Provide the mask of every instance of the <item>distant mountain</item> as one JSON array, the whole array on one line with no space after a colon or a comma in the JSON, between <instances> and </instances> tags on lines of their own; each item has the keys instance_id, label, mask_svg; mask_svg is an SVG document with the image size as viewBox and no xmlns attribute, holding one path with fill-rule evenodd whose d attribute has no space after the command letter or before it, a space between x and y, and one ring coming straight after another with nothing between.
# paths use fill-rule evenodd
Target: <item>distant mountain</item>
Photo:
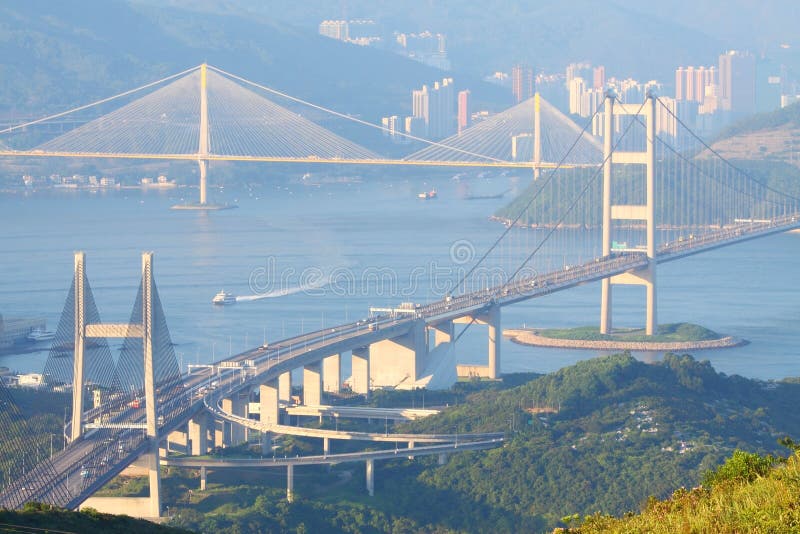
<instances>
[{"instance_id":1,"label":"distant mountain","mask_svg":"<svg viewBox=\"0 0 800 534\"><path fill-rule=\"evenodd\" d=\"M342 43L277 20L272 13L252 14L222 14L152 6L120 0L84 0L77 9L74 3L33 0L0 3L0 118L32 117L86 103L197 65L205 61L230 72L324 106L374 122L388 114L410 114L412 89L442 78L446 73L385 51ZM510 104L509 91L454 72L457 88L470 88L476 101L503 108Z\"/></svg>"},{"instance_id":2,"label":"distant mountain","mask_svg":"<svg viewBox=\"0 0 800 534\"><path fill-rule=\"evenodd\" d=\"M718 139L713 143L712 148L727 159L764 161L791 165L800 168L800 102L771 112L753 115L734 124L721 133Z\"/></svg>"},{"instance_id":3,"label":"distant mountain","mask_svg":"<svg viewBox=\"0 0 800 534\"><path fill-rule=\"evenodd\" d=\"M307 0L302 2L274 0L266 4L257 0L229 0L222 2L187 0L167 0L174 5L189 5L219 12L231 9L244 9L256 13L269 12L281 20L315 31L321 20L332 18L374 18L390 37L393 30L412 32L427 30L446 34L448 53L457 71L484 76L498 70L508 70L516 62L525 62L552 72L562 72L568 63L585 60L606 66L607 74L646 80L657 78L670 85L677 65L716 63L726 45L697 24L690 28L685 22L692 18L687 8L683 21L679 16L666 16L667 4L660 10L627 0L600 2L592 0L540 0L535 2L519 0L444 0L433 2L422 0L399 2L388 0L350 0L346 2L332 2L328 0ZM137 0L150 3L156 0Z\"/></svg>"}]
</instances>

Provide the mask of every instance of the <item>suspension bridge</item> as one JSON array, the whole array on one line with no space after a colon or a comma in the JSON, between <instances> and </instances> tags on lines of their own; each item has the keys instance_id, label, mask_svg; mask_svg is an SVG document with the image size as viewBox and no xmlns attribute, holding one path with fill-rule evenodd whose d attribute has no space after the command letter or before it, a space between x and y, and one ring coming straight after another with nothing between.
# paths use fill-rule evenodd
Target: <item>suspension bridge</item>
<instances>
[{"instance_id":1,"label":"suspension bridge","mask_svg":"<svg viewBox=\"0 0 800 534\"><path fill-rule=\"evenodd\" d=\"M324 440L324 456L273 464L287 468L287 496L291 498L294 464L365 460L368 491L374 490L373 461L392 454L330 455L330 443L339 439L406 442L402 455L414 455L414 442L435 444L419 448L420 454L449 454L460 448L488 448L503 444L499 435L407 435L385 433L311 429L282 424L282 415L292 398L292 371L302 369L302 403L313 413L326 413L323 391L340 388L342 354L350 354L353 391L367 396L375 387L431 387L440 377L458 373L453 347L471 326L487 327L487 365L469 366L470 376L500 378L501 308L594 281L601 281L600 328L604 334L613 331L613 290L616 285L639 285L645 288L647 334L658 332L656 274L658 264L800 227L800 200L795 192L780 190L722 158L653 94L641 103L623 103L610 93L590 121L602 125L602 141L594 139L585 128L566 122L536 97L454 138L434 143L402 160L387 160L238 85L246 81L205 65L161 81L169 84L104 116L28 150L3 150L0 155L16 157L106 157L198 160L201 172L201 202L205 202L205 164L217 160L478 166L538 169L527 191L508 208L503 231L472 263L463 264L456 249L452 259L461 266L450 290L437 301L384 311L370 318L288 338L215 362L212 368L182 376L176 360L154 279L152 253L142 255L142 281L128 323L104 323L95 305L82 253L76 254L73 280L45 370L50 387L72 392L71 420L64 428L70 444L61 451L32 465L19 461L26 446L24 425L17 424L8 446L21 454L3 456L0 506L18 508L31 499L71 508L92 502L92 495L132 462L148 469L150 496L136 501L102 501L107 508L155 518L161 513L160 463L177 463L166 454L170 442L178 442L189 455L204 455L211 447L237 444L255 431L266 451L274 434L297 434ZM509 160L509 139L526 127L538 140L526 162ZM21 423L7 390L0 390L4 422ZM108 338L124 339L118 357L111 355ZM183 464L205 468L216 464L186 459Z\"/></svg>"}]
</instances>

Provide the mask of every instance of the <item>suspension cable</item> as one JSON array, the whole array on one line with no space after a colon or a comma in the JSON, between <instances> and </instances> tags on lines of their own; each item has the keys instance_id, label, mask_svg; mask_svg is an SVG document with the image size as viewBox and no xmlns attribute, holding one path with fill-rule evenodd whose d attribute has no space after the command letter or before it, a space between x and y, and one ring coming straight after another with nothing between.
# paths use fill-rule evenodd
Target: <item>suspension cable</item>
<instances>
[{"instance_id":1,"label":"suspension cable","mask_svg":"<svg viewBox=\"0 0 800 534\"><path fill-rule=\"evenodd\" d=\"M58 113L1 130L0 134L8 133L20 129L43 122L60 117L114 100L151 87L176 78L182 76L200 68L199 66L196 66L158 80L118 94L113 96L101 99L91 103L74 108L70 110Z\"/></svg>"},{"instance_id":2,"label":"suspension cable","mask_svg":"<svg viewBox=\"0 0 800 534\"><path fill-rule=\"evenodd\" d=\"M627 121L627 124L621 136L617 140L612 148L611 152L605 157L602 163L597 169L592 177L587 181L586 185L582 188L581 192L571 203L537 246L520 265L513 274L505 285L508 285L525 266L538 252L549 238L558 228L572 210L578 203L589 188L597 179L604 165L612 156L634 123L634 121ZM647 100L638 108L636 116L641 112Z\"/></svg>"},{"instance_id":3,"label":"suspension cable","mask_svg":"<svg viewBox=\"0 0 800 534\"><path fill-rule=\"evenodd\" d=\"M388 132L388 129L376 124L315 104L246 79L218 68L209 65L208 68L228 77L255 87L286 99L312 108L356 123L365 126L379 130L383 132ZM402 132L395 132L395 134L416 141L458 152L467 155L484 159L490 161L501 163L506 163L504 160L458 148Z\"/></svg>"},{"instance_id":4,"label":"suspension cable","mask_svg":"<svg viewBox=\"0 0 800 534\"><path fill-rule=\"evenodd\" d=\"M693 131L667 106L662 103L660 98L656 97L659 102L672 118L673 118L686 130L690 133L693 138L697 141L705 148L726 164L741 173L749 179L770 191L793 201L800 202L800 198L791 195L787 193L776 190L763 181L753 177L748 173L725 158L716 150L709 145Z\"/></svg>"},{"instance_id":5,"label":"suspension cable","mask_svg":"<svg viewBox=\"0 0 800 534\"><path fill-rule=\"evenodd\" d=\"M455 286L456 291L466 280L482 263L488 256L500 243L538 198L542 192L553 180L573 150L581 140L601 108L597 108L588 120L575 140L556 166L532 197L519 213L489 248L473 266L468 272L464 274Z\"/></svg>"}]
</instances>

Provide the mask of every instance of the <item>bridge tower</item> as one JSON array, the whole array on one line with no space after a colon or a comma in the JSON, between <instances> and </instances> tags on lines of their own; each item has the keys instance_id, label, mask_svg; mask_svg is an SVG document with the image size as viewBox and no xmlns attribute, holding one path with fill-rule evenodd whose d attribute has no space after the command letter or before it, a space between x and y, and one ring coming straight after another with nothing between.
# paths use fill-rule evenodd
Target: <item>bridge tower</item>
<instances>
[{"instance_id":1,"label":"bridge tower","mask_svg":"<svg viewBox=\"0 0 800 534\"><path fill-rule=\"evenodd\" d=\"M541 152L541 104L540 93L537 91L534 96L534 117L533 140L533 166L534 180L538 180L540 176Z\"/></svg>"},{"instance_id":2,"label":"bridge tower","mask_svg":"<svg viewBox=\"0 0 800 534\"><path fill-rule=\"evenodd\" d=\"M646 222L646 254L649 261L647 266L641 269L602 279L600 333L607 334L612 331L612 289L614 285L643 285L646 289L646 335L654 335L657 331L656 294L656 277L655 200L655 96L649 93L643 107L626 104L615 104L614 95L608 94L605 100L604 135L602 234L602 253L605 258L612 253L612 220L637 220ZM646 200L644 205L612 205L613 163L646 165ZM613 124L615 116L634 116L641 115L645 116L646 136L646 147L644 151L614 151Z\"/></svg>"},{"instance_id":3,"label":"bridge tower","mask_svg":"<svg viewBox=\"0 0 800 534\"><path fill-rule=\"evenodd\" d=\"M200 177L200 205L204 207L207 203L207 171L208 163L207 159L209 152L209 132L208 109L207 80L207 64L203 63L200 67L200 113L199 134L198 161Z\"/></svg>"},{"instance_id":4,"label":"bridge tower","mask_svg":"<svg viewBox=\"0 0 800 534\"><path fill-rule=\"evenodd\" d=\"M84 356L86 340L94 338L141 338L143 350L144 392L146 423L145 428L151 450L145 455L149 474L150 493L148 511L150 517L160 517L160 488L159 443L157 413L157 400L155 386L155 369L153 357L153 337L155 308L153 274L153 252L142 253L142 312L141 323L105 323L85 324L86 313L85 276L85 252L76 252L74 266L74 316L75 333L73 387L73 406L71 432L72 442L83 435L84 393L86 385L84 379ZM115 509L109 513L126 513Z\"/></svg>"}]
</instances>

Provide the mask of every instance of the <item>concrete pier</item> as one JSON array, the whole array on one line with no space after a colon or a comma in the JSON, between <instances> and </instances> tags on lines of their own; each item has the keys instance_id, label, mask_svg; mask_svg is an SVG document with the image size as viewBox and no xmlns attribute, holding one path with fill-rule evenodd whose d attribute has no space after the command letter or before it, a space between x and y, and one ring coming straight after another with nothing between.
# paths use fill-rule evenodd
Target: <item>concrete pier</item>
<instances>
[{"instance_id":1,"label":"concrete pier","mask_svg":"<svg viewBox=\"0 0 800 534\"><path fill-rule=\"evenodd\" d=\"M321 405L322 381L322 372L321 365L318 361L317 363L308 364L303 367L303 404L308 405Z\"/></svg>"},{"instance_id":2,"label":"concrete pier","mask_svg":"<svg viewBox=\"0 0 800 534\"><path fill-rule=\"evenodd\" d=\"M351 363L352 375L351 382L351 387L354 393L369 395L370 385L370 347L362 347L352 350Z\"/></svg>"},{"instance_id":3,"label":"concrete pier","mask_svg":"<svg viewBox=\"0 0 800 534\"><path fill-rule=\"evenodd\" d=\"M368 493L370 497L374 497L374 459L367 459L365 463L366 463L366 488Z\"/></svg>"},{"instance_id":4,"label":"concrete pier","mask_svg":"<svg viewBox=\"0 0 800 534\"><path fill-rule=\"evenodd\" d=\"M322 369L323 385L324 392L338 393L341 389L341 354L335 354L323 359Z\"/></svg>"},{"instance_id":5,"label":"concrete pier","mask_svg":"<svg viewBox=\"0 0 800 534\"><path fill-rule=\"evenodd\" d=\"M291 401L292 389L292 382L291 371L283 372L279 377L278 385L279 393L278 397L280 401L289 402Z\"/></svg>"},{"instance_id":6,"label":"concrete pier","mask_svg":"<svg viewBox=\"0 0 800 534\"><path fill-rule=\"evenodd\" d=\"M267 424L279 424L279 380L272 380L259 386L260 421Z\"/></svg>"},{"instance_id":7,"label":"concrete pier","mask_svg":"<svg viewBox=\"0 0 800 534\"><path fill-rule=\"evenodd\" d=\"M291 503L294 499L293 491L294 485L294 466L290 463L287 467L287 501Z\"/></svg>"},{"instance_id":8,"label":"concrete pier","mask_svg":"<svg viewBox=\"0 0 800 534\"><path fill-rule=\"evenodd\" d=\"M395 338L382 340L375 343L370 347L370 371L371 387L394 387L404 382L413 383L419 379L427 360L427 331L424 320L417 320L409 333Z\"/></svg>"},{"instance_id":9,"label":"concrete pier","mask_svg":"<svg viewBox=\"0 0 800 534\"><path fill-rule=\"evenodd\" d=\"M208 416L204 414L199 414L190 420L188 424L189 442L189 453L196 456L208 453L208 435L209 425Z\"/></svg>"}]
</instances>

